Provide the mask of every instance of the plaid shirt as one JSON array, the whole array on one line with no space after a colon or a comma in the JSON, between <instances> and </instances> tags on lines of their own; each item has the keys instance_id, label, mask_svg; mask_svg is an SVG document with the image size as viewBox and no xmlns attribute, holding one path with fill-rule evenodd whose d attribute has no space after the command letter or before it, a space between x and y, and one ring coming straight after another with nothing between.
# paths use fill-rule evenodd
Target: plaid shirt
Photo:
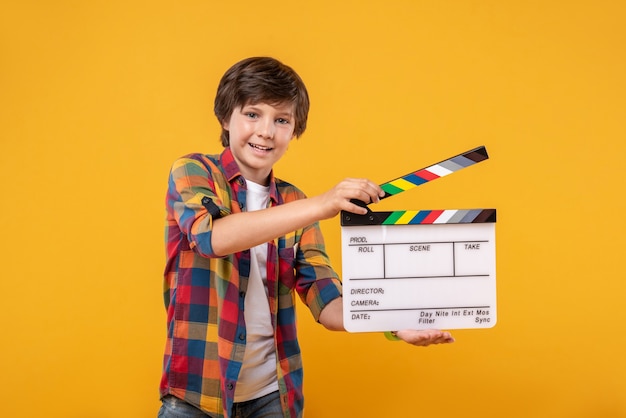
<instances>
[{"instance_id":1,"label":"plaid shirt","mask_svg":"<svg viewBox=\"0 0 626 418\"><path fill-rule=\"evenodd\" d=\"M166 248L167 262L164 277L164 299L167 312L167 339L160 390L161 396L171 394L209 413L222 417L229 417L246 344L246 328L243 309L250 268L250 254L248 250L222 257L215 256L211 243L211 232L214 219L245 210L246 185L229 147L220 155L191 154L176 161L171 170L166 201ZM285 417L301 417L303 407L303 380L301 354L296 334L295 291L317 320L325 305L341 295L341 284L336 273L330 266L319 225L316 223L268 242L267 273L268 296L276 350L278 383ZM292 185L274 178L272 173L270 184L270 206L278 205L306 197L301 191Z\"/></svg>"}]
</instances>

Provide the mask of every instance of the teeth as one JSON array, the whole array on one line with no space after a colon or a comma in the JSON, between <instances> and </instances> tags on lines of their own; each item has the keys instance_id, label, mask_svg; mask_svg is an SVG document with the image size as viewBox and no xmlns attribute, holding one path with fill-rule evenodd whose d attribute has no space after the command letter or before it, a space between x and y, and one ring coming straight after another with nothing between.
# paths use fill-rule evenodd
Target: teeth
<instances>
[{"instance_id":1,"label":"teeth","mask_svg":"<svg viewBox=\"0 0 626 418\"><path fill-rule=\"evenodd\" d=\"M265 147L254 144L248 144L252 147L257 149L266 151L272 149L269 147Z\"/></svg>"}]
</instances>

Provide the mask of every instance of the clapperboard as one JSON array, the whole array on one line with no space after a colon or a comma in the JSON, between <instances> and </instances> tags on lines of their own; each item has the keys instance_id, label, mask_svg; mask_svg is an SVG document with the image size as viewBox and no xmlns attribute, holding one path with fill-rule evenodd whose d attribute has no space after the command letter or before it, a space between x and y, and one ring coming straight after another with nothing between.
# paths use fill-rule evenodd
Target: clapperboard
<instances>
[{"instance_id":1,"label":"clapperboard","mask_svg":"<svg viewBox=\"0 0 626 418\"><path fill-rule=\"evenodd\" d=\"M446 329L491 328L496 322L495 227L496 209L422 210L405 210L386 212L374 212L368 209L366 216L345 212L341 212L342 264L344 327L351 332L374 332L404 329ZM479 147L381 185L386 198L489 159L485 147Z\"/></svg>"}]
</instances>

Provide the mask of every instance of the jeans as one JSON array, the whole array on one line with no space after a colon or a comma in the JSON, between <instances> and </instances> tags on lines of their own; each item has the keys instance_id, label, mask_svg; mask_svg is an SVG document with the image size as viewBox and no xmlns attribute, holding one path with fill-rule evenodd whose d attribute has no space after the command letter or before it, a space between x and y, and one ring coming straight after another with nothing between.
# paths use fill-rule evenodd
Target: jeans
<instances>
[{"instance_id":1,"label":"jeans","mask_svg":"<svg viewBox=\"0 0 626 418\"><path fill-rule=\"evenodd\" d=\"M232 418L283 418L283 414L280 400L279 391L274 392L259 398L243 402L236 403L233 405Z\"/></svg>"},{"instance_id":2,"label":"jeans","mask_svg":"<svg viewBox=\"0 0 626 418\"><path fill-rule=\"evenodd\" d=\"M283 418L282 408L278 390L260 398L238 403L234 403L231 418ZM158 414L158 418L213 418L213 415L207 414L193 406L173 396L169 395L163 398L161 407Z\"/></svg>"},{"instance_id":3,"label":"jeans","mask_svg":"<svg viewBox=\"0 0 626 418\"><path fill-rule=\"evenodd\" d=\"M171 395L167 395L162 400L162 405L158 413L158 418L215 418L211 415L206 414L199 409Z\"/></svg>"}]
</instances>

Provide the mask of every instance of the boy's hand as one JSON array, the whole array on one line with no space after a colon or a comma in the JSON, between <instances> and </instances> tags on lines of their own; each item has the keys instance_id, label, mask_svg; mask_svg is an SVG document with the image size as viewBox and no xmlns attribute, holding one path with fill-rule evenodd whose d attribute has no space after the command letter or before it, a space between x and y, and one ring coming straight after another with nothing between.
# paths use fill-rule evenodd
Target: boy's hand
<instances>
[{"instance_id":1,"label":"boy's hand","mask_svg":"<svg viewBox=\"0 0 626 418\"><path fill-rule=\"evenodd\" d=\"M396 332L395 335L402 340L410 344L417 346L427 346L433 344L438 344L453 343L455 340L448 331L432 330L401 330Z\"/></svg>"},{"instance_id":2,"label":"boy's hand","mask_svg":"<svg viewBox=\"0 0 626 418\"><path fill-rule=\"evenodd\" d=\"M337 215L341 210L353 213L363 215L367 213L367 209L352 202L350 200L354 199L359 200L367 204L372 203L377 203L385 193L377 184L367 179L346 178L330 190L318 196L322 205L324 219L331 218Z\"/></svg>"}]
</instances>

